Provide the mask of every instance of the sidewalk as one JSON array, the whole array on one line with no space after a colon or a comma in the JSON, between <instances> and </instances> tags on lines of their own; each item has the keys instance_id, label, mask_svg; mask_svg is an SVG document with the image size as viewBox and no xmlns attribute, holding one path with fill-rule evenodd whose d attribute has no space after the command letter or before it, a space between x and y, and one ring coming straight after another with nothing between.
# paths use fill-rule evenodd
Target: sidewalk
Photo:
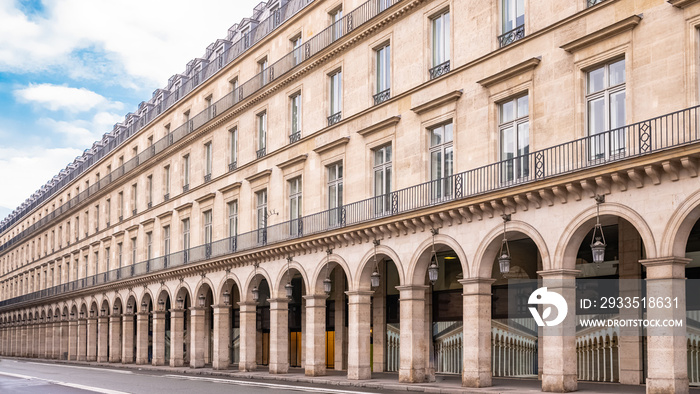
<instances>
[{"instance_id":1,"label":"sidewalk","mask_svg":"<svg viewBox=\"0 0 700 394\"><path fill-rule=\"evenodd\" d=\"M373 379L357 381L347 380L345 371L339 371L329 370L327 376L313 377L304 376L304 370L300 368L291 368L288 374L275 375L267 373L267 368L261 367L259 371L249 372L241 372L234 369L222 370L214 370L210 367L193 369L188 367L178 367L109 363L85 362L9 357L0 357L22 361L99 367L132 370L151 371L164 373L194 375L266 381L305 383L314 385L398 391L459 394L474 393L541 393L541 383L538 379L518 378L494 378L492 387L478 389L461 387L461 376L451 375L437 375L436 382L428 383L404 384L398 382L397 373L373 373ZM645 386L635 386L610 383L579 382L578 392L585 393L645 393ZM700 388L691 387L691 393L700 394Z\"/></svg>"}]
</instances>

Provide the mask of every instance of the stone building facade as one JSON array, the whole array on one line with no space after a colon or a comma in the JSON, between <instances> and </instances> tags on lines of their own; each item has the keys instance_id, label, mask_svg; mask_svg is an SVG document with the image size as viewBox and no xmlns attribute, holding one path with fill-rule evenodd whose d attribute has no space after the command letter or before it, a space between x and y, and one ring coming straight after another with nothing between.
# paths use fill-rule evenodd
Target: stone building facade
<instances>
[{"instance_id":1,"label":"stone building facade","mask_svg":"<svg viewBox=\"0 0 700 394\"><path fill-rule=\"evenodd\" d=\"M345 370L349 379L370 379L373 371L396 372L399 382L433 382L437 373L461 374L464 387L490 387L493 376L540 377L543 391L574 391L580 379L646 385L647 392L685 392L700 381L700 304L688 281L700 278L699 97L700 2L693 0L497 0L274 0L256 7L253 17L239 22L155 94L0 223L0 354L8 356L248 370L323 375L328 369ZM531 317L511 315L506 300L515 280L532 279L572 301L577 279L640 280L643 285L619 290L624 294L679 298L678 308L645 310L648 319L680 319L688 324L669 335L648 335L612 329L581 329L573 312L559 326L538 328ZM607 242L604 262L594 264L590 244L597 219ZM511 264L504 271L498 261L505 236Z\"/></svg>"}]
</instances>

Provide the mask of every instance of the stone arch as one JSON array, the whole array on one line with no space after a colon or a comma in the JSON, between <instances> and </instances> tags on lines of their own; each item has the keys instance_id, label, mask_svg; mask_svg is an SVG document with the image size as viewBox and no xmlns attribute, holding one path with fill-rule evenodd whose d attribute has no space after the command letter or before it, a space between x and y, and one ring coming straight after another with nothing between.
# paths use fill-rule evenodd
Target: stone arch
<instances>
[{"instance_id":1,"label":"stone arch","mask_svg":"<svg viewBox=\"0 0 700 394\"><path fill-rule=\"evenodd\" d=\"M99 308L97 302L97 300L94 296L91 301L89 311L93 313L93 316L99 316Z\"/></svg>"},{"instance_id":2,"label":"stone arch","mask_svg":"<svg viewBox=\"0 0 700 394\"><path fill-rule=\"evenodd\" d=\"M578 214L566 227L561 236L554 255L553 261L561 262L563 266L553 268L575 269L575 261L578 250L585 237L595 224L596 212L596 208L595 204L591 204L591 206ZM624 219L634 226L637 231L640 235L644 245L647 259L649 259L657 257L657 250L654 236L648 224L644 218L631 208L619 203L607 202L600 205L600 215L602 219L605 216L615 216Z\"/></svg>"},{"instance_id":3,"label":"stone arch","mask_svg":"<svg viewBox=\"0 0 700 394\"><path fill-rule=\"evenodd\" d=\"M425 277L430 261L430 256L425 253L431 249L433 241L432 235L428 235L416 248L415 251L411 257L409 266L407 267L408 271L406 275L406 285L416 284L417 285L423 285L425 281ZM461 263L463 276L465 279L469 277L469 266L466 255L458 241L448 235L438 234L435 237L435 247L447 247L453 250L457 255Z\"/></svg>"},{"instance_id":4,"label":"stone arch","mask_svg":"<svg viewBox=\"0 0 700 394\"><path fill-rule=\"evenodd\" d=\"M473 267L472 277L491 278L492 274L493 262L500 251L501 243L503 236L503 225L500 223L490 230L480 243L477 249L472 267ZM517 220L513 220L507 223L506 237L511 239L513 234L518 233L525 235L533 241L537 247L539 253L542 260L543 270L551 269L551 261L547 244L541 234L531 225L523 221Z\"/></svg>"},{"instance_id":5,"label":"stone arch","mask_svg":"<svg viewBox=\"0 0 700 394\"><path fill-rule=\"evenodd\" d=\"M276 296L281 297L285 295L285 291L284 286L286 285L287 271L285 263L284 269L280 270L277 277L274 287L275 289ZM302 283L307 292L309 288L308 281L308 277L303 267L304 266L293 260L289 264L290 271L296 270L301 275L302 279Z\"/></svg>"},{"instance_id":6,"label":"stone arch","mask_svg":"<svg viewBox=\"0 0 700 394\"><path fill-rule=\"evenodd\" d=\"M109 300L107 297L103 297L103 299L101 303L100 304L100 314L102 317L102 315L101 311L104 310L105 311L104 315L106 316L110 316L112 313L110 306Z\"/></svg>"},{"instance_id":7,"label":"stone arch","mask_svg":"<svg viewBox=\"0 0 700 394\"><path fill-rule=\"evenodd\" d=\"M355 280L352 284L351 290L368 290L369 287L364 288L364 286L370 283L370 278L372 271L372 265L374 262L374 248L372 248L363 256L356 272L354 276ZM398 255L391 247L381 244L377 246L377 256L383 255L392 260L397 270L399 278L399 282L401 286L405 285L405 273L404 268Z\"/></svg>"},{"instance_id":8,"label":"stone arch","mask_svg":"<svg viewBox=\"0 0 700 394\"><path fill-rule=\"evenodd\" d=\"M668 221L663 233L659 249L659 256L670 257L668 256L684 257L688 238L693 227L700 218L700 191L697 191L684 200L672 214Z\"/></svg>"},{"instance_id":9,"label":"stone arch","mask_svg":"<svg viewBox=\"0 0 700 394\"><path fill-rule=\"evenodd\" d=\"M218 299L216 297L215 288L212 283L210 279L206 277L203 277L198 283L196 286L195 291L193 294L193 298L195 299L198 297L201 290L205 285L212 291L212 299L214 300Z\"/></svg>"},{"instance_id":10,"label":"stone arch","mask_svg":"<svg viewBox=\"0 0 700 394\"><path fill-rule=\"evenodd\" d=\"M157 294L157 297L153 299L157 304L162 297L165 303L165 298L163 298L163 295L169 299L172 306L173 300L173 298L167 285L164 284L160 286L160 287L155 294Z\"/></svg>"},{"instance_id":11,"label":"stone arch","mask_svg":"<svg viewBox=\"0 0 700 394\"><path fill-rule=\"evenodd\" d=\"M193 293L190 288L186 281L182 281L176 288L174 292L173 291L174 300L176 301L178 297L183 296L183 300L184 299L186 295L190 300L191 303Z\"/></svg>"},{"instance_id":12,"label":"stone arch","mask_svg":"<svg viewBox=\"0 0 700 394\"><path fill-rule=\"evenodd\" d=\"M253 282L257 276L262 276L267 282L271 292L273 291L271 278L268 272L262 267L258 266L257 271L257 275L255 269L251 270L246 280L245 284L245 288L241 293L241 301L244 302L252 300L252 295L251 291L254 285ZM270 296L274 298L277 297L277 294L270 294Z\"/></svg>"},{"instance_id":13,"label":"stone arch","mask_svg":"<svg viewBox=\"0 0 700 394\"><path fill-rule=\"evenodd\" d=\"M110 315L113 311L114 312L118 315L123 313L123 303L119 294L117 294L114 299L114 300L112 304L112 308L110 311Z\"/></svg>"},{"instance_id":14,"label":"stone arch","mask_svg":"<svg viewBox=\"0 0 700 394\"><path fill-rule=\"evenodd\" d=\"M137 296L136 295L133 291L130 291L126 298L127 300L125 304L126 311L128 311L129 306L130 304L132 308L131 312L135 314L138 310Z\"/></svg>"},{"instance_id":15,"label":"stone arch","mask_svg":"<svg viewBox=\"0 0 700 394\"><path fill-rule=\"evenodd\" d=\"M148 310L151 306L153 310L154 309L156 308L152 305L154 299L152 294L151 293L150 289L146 288L143 293L140 300L137 305L138 305L138 311L141 311L142 305L145 301L146 305L146 310Z\"/></svg>"},{"instance_id":16,"label":"stone arch","mask_svg":"<svg viewBox=\"0 0 700 394\"><path fill-rule=\"evenodd\" d=\"M345 260L339 255L334 253L327 255L324 253L322 260L316 265L316 269L313 275L311 283L314 286L309 286L307 294L323 294L323 279L325 279L325 273L326 261L328 261L328 270L331 271L338 265L342 268L345 274L348 284L352 284L352 278L349 266Z\"/></svg>"},{"instance_id":17,"label":"stone arch","mask_svg":"<svg viewBox=\"0 0 700 394\"><path fill-rule=\"evenodd\" d=\"M223 298L225 290L228 290L228 283L232 281L233 285L238 289L239 295L240 300L240 294L242 290L240 279L232 272L228 272L226 276L221 279L217 287L219 296L218 305L224 305L224 300ZM234 295L230 293L231 299L231 303L233 303Z\"/></svg>"}]
</instances>

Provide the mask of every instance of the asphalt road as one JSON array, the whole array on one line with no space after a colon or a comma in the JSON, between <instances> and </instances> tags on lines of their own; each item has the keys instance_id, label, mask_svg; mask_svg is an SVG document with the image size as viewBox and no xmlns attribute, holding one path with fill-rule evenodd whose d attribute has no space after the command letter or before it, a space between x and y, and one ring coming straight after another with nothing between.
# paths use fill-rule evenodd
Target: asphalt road
<instances>
[{"instance_id":1,"label":"asphalt road","mask_svg":"<svg viewBox=\"0 0 700 394\"><path fill-rule=\"evenodd\" d=\"M183 375L154 371L137 371L89 367L0 359L0 393L6 394L25 393L59 393L103 393L107 394L140 393L154 394L165 393L169 394L184 393L190 394L197 393L227 394L241 392L248 394L267 394L291 391L312 393L351 394L378 393L374 390L364 391L339 388L328 388L300 383L271 383L236 379Z\"/></svg>"}]
</instances>

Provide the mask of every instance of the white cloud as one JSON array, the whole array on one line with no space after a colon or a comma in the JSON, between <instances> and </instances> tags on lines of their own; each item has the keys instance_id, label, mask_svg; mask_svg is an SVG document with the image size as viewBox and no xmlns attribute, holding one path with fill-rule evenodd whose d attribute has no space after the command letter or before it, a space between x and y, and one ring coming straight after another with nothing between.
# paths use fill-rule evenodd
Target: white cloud
<instances>
[{"instance_id":1,"label":"white cloud","mask_svg":"<svg viewBox=\"0 0 700 394\"><path fill-rule=\"evenodd\" d=\"M50 148L32 147L28 149L12 149L0 148L0 184L6 185L0 195L0 206L9 207L13 210L55 175L78 155L82 154L81 150L69 148Z\"/></svg>"},{"instance_id":2,"label":"white cloud","mask_svg":"<svg viewBox=\"0 0 700 394\"><path fill-rule=\"evenodd\" d=\"M111 102L103 96L99 94L84 88L77 88L48 84L31 84L27 87L19 89L14 91L15 97L21 102L38 104L52 111L64 110L75 113L89 111L95 108L105 108L122 109L124 104L117 102Z\"/></svg>"}]
</instances>

